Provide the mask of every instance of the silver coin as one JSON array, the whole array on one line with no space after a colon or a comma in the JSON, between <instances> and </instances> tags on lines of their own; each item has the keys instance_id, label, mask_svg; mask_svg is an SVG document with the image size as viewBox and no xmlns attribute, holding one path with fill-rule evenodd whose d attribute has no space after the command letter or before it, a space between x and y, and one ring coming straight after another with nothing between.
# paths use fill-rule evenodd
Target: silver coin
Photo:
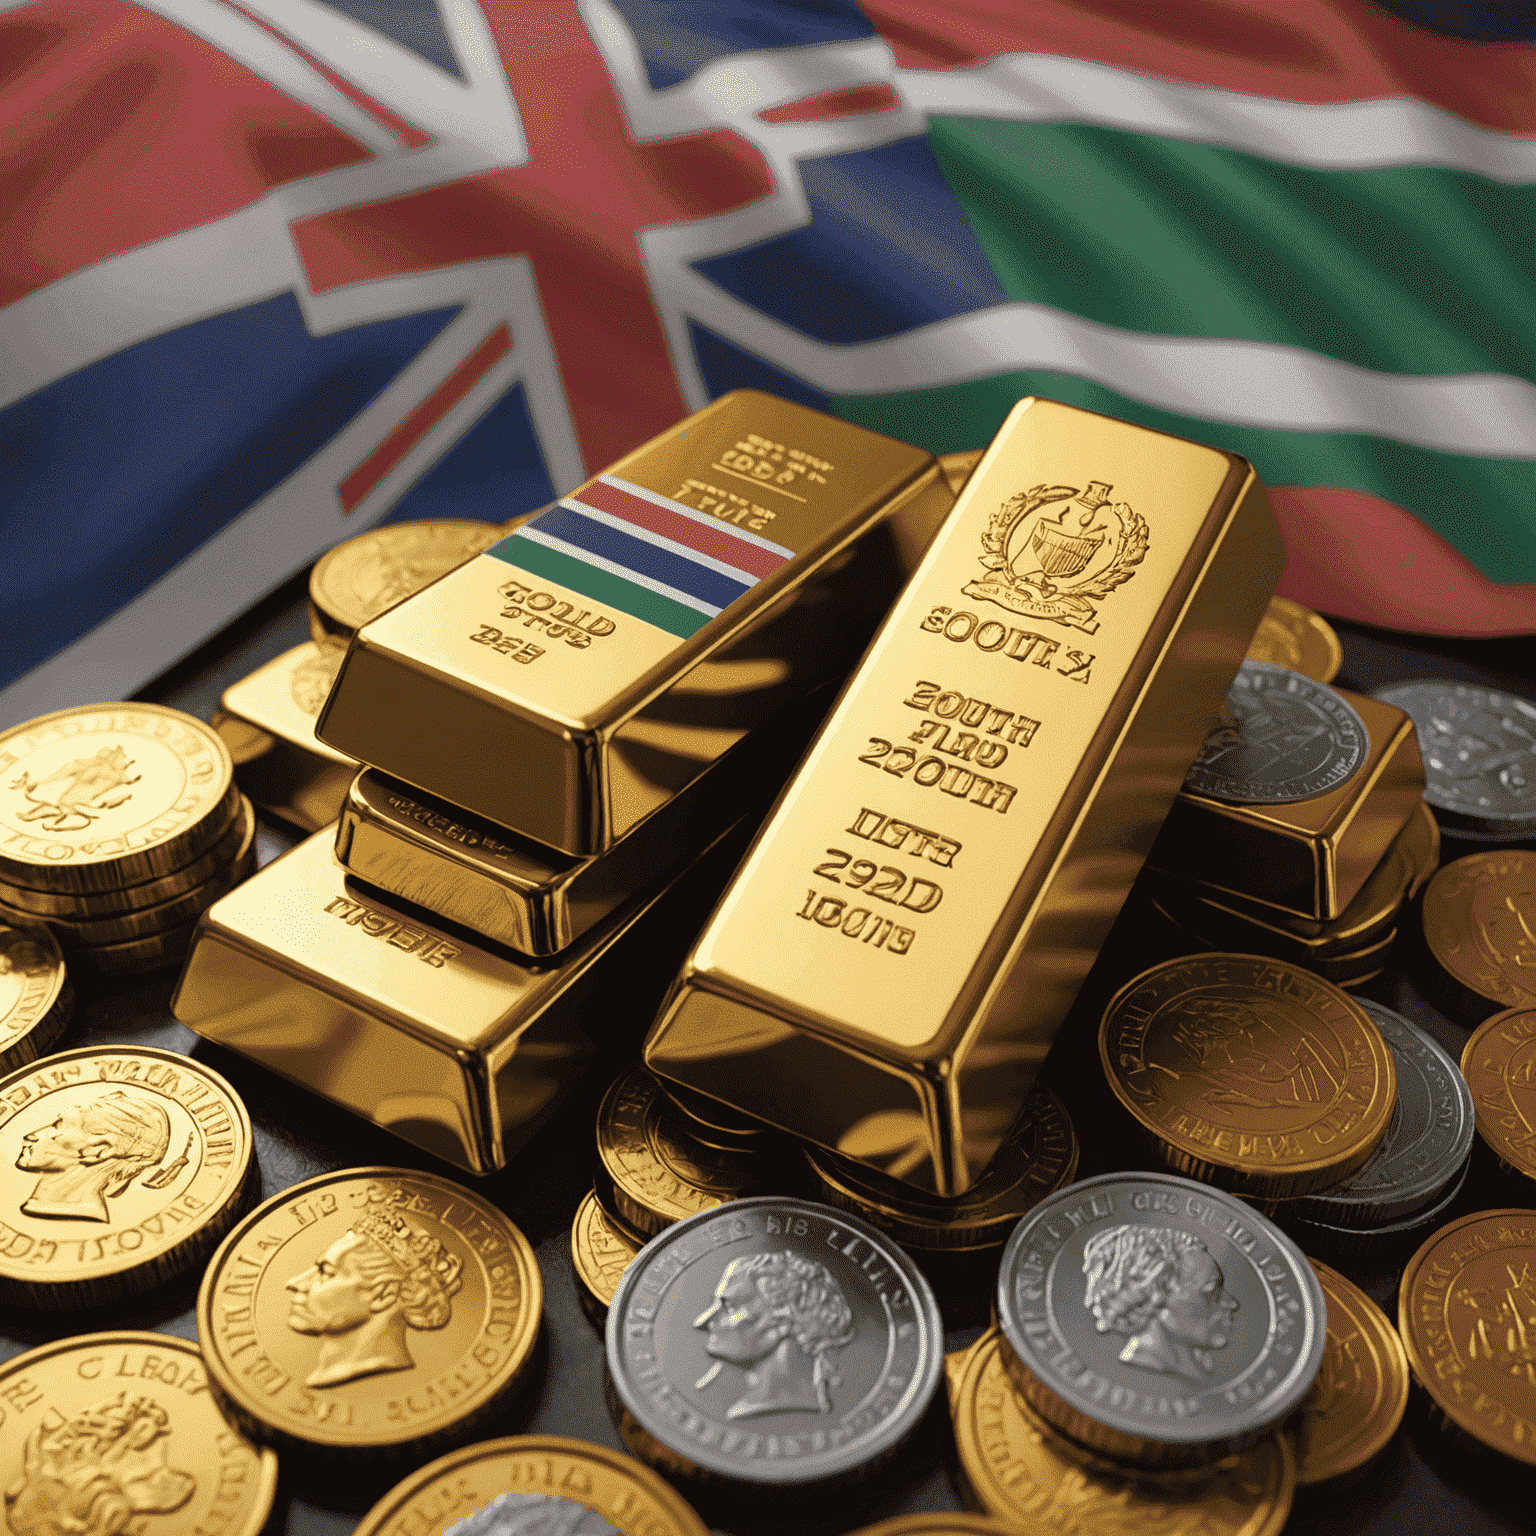
<instances>
[{"instance_id":1,"label":"silver coin","mask_svg":"<svg viewBox=\"0 0 1536 1536\"><path fill-rule=\"evenodd\" d=\"M685 1219L656 1236L626 1270L608 1311L606 1350L612 1388L640 1435L625 1431L631 1447L670 1474L688 1471L764 1491L803 1492L872 1468L893 1453L922 1419L939 1385L944 1348L941 1319L929 1285L896 1243L862 1221L822 1205L783 1196L743 1199Z\"/></svg>"},{"instance_id":2,"label":"silver coin","mask_svg":"<svg viewBox=\"0 0 1536 1536\"><path fill-rule=\"evenodd\" d=\"M1370 1015L1394 1055L1398 1096L1386 1134L1370 1161L1346 1182L1294 1202L1294 1216L1325 1225L1358 1229L1380 1227L1408 1220L1438 1202L1461 1175L1475 1136L1475 1111L1471 1093L1454 1060L1432 1037L1391 1009L1364 997L1354 999Z\"/></svg>"},{"instance_id":3,"label":"silver coin","mask_svg":"<svg viewBox=\"0 0 1536 1536\"><path fill-rule=\"evenodd\" d=\"M1323 1357L1327 1312L1320 1284L1298 1247L1266 1219L1235 1196L1173 1175L1126 1172L1083 1181L1054 1194L1023 1219L1003 1253L998 1282L998 1315L1019 1388L1040 1414L1070 1437L1114 1456L1153 1467L1213 1459L1255 1441L1280 1423L1308 1392Z\"/></svg>"},{"instance_id":4,"label":"silver coin","mask_svg":"<svg viewBox=\"0 0 1536 1536\"><path fill-rule=\"evenodd\" d=\"M1259 661L1245 660L1234 679L1223 709L1221 722L1207 738L1185 782L1185 789L1213 798L1240 803L1288 803L1317 797L1347 781L1364 762L1368 749L1368 733L1357 711L1334 690L1297 672Z\"/></svg>"},{"instance_id":5,"label":"silver coin","mask_svg":"<svg viewBox=\"0 0 1536 1536\"><path fill-rule=\"evenodd\" d=\"M1343 1260L1381 1258L1385 1251L1402 1252L1416 1247L1420 1241L1443 1226L1462 1193L1468 1179L1470 1164L1469 1158L1461 1166L1442 1197L1432 1206L1403 1219L1366 1229L1355 1228L1296 1218L1291 1224L1296 1238L1321 1257Z\"/></svg>"},{"instance_id":6,"label":"silver coin","mask_svg":"<svg viewBox=\"0 0 1536 1536\"><path fill-rule=\"evenodd\" d=\"M1509 694L1447 680L1429 679L1379 689L1372 696L1406 711L1415 723L1424 763L1426 781L1425 798L1447 826L1504 841L1536 835L1536 703Z\"/></svg>"}]
</instances>

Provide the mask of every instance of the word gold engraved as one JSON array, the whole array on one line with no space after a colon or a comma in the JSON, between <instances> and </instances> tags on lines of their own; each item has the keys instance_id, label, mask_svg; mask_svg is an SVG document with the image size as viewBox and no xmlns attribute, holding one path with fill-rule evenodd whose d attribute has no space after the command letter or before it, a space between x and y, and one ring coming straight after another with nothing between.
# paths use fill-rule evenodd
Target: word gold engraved
<instances>
[{"instance_id":1,"label":"word gold engraved","mask_svg":"<svg viewBox=\"0 0 1536 1536\"><path fill-rule=\"evenodd\" d=\"M552 640L558 639L576 649L585 649L595 640L612 635L617 627L616 622L607 615L580 608L568 598L535 589L529 584L514 579L503 583L497 590L507 600L500 617L510 620L521 620L525 629L536 629Z\"/></svg>"}]
</instances>

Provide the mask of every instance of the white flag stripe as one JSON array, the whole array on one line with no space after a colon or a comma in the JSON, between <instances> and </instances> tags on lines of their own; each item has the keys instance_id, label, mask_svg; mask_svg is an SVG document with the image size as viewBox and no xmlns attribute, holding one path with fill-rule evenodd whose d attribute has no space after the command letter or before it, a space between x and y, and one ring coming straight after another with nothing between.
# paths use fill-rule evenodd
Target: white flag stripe
<instances>
[{"instance_id":1,"label":"white flag stripe","mask_svg":"<svg viewBox=\"0 0 1536 1536\"><path fill-rule=\"evenodd\" d=\"M749 587L755 585L761 578L699 551L576 500L568 498L559 504L567 510L706 568Z\"/></svg>"},{"instance_id":2,"label":"white flag stripe","mask_svg":"<svg viewBox=\"0 0 1536 1536\"><path fill-rule=\"evenodd\" d=\"M726 521L701 512L628 481L608 475L601 475L597 478L603 483L649 502L705 526L718 529L786 559L793 558L794 551Z\"/></svg>"},{"instance_id":3,"label":"white flag stripe","mask_svg":"<svg viewBox=\"0 0 1536 1536\"><path fill-rule=\"evenodd\" d=\"M516 531L513 539L525 539L648 589L659 595L713 617L722 611L721 607L714 605L548 534L531 526L525 526Z\"/></svg>"}]
</instances>

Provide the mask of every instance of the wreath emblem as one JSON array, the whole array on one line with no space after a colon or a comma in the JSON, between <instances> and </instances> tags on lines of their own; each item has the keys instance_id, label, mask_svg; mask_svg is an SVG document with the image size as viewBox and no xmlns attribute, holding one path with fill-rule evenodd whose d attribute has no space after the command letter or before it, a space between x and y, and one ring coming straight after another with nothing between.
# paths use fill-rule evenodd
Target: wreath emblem
<instances>
[{"instance_id":1,"label":"wreath emblem","mask_svg":"<svg viewBox=\"0 0 1536 1536\"><path fill-rule=\"evenodd\" d=\"M1096 604L1132 577L1149 549L1148 524L1126 503L1109 501L1110 483L1094 481L1085 488L1039 485L1008 498L992 515L981 537L983 552L979 558L986 575L963 586L964 594L1023 615L1050 620L1092 635L1098 628ZM1055 517L1042 515L1042 509L1057 502L1069 502Z\"/></svg>"}]
</instances>

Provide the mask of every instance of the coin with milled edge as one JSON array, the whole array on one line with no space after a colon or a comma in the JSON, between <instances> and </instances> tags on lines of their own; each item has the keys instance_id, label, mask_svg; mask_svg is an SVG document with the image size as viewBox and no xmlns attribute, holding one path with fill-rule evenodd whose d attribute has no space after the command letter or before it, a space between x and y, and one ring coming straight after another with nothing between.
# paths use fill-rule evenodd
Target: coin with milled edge
<instances>
[{"instance_id":1,"label":"coin with milled edge","mask_svg":"<svg viewBox=\"0 0 1536 1536\"><path fill-rule=\"evenodd\" d=\"M1296 1482L1296 1462L1287 1436L1274 1434L1198 1473L1153 1479L1099 1457L1057 1434L1022 1398L1009 1378L1001 1335L994 1329L983 1335L966 1357L951 1397L955 1439L968 1500L1014 1529L1047 1529L1063 1536L1265 1536L1277 1536L1289 1516Z\"/></svg>"},{"instance_id":2,"label":"coin with milled edge","mask_svg":"<svg viewBox=\"0 0 1536 1536\"><path fill-rule=\"evenodd\" d=\"M1013 1131L976 1183L964 1195L948 1200L899 1183L861 1164L813 1146L805 1147L805 1156L828 1202L862 1216L908 1247L931 1252L949 1252L1002 1246L1016 1222L1043 1198L1074 1179L1078 1163L1079 1146L1069 1115L1059 1099L1047 1090L1037 1089L1029 1096Z\"/></svg>"},{"instance_id":3,"label":"coin with milled edge","mask_svg":"<svg viewBox=\"0 0 1536 1536\"><path fill-rule=\"evenodd\" d=\"M1464 1021L1478 1022L1492 1010L1536 1006L1536 853L1488 850L1459 859L1439 870L1424 892L1421 916L1426 947L1439 970L1438 983L1444 1004Z\"/></svg>"},{"instance_id":4,"label":"coin with milled edge","mask_svg":"<svg viewBox=\"0 0 1536 1536\"><path fill-rule=\"evenodd\" d=\"M1536 1210L1502 1209L1469 1214L1440 1229L1420 1247L1406 1265L1399 1288L1398 1326L1412 1373L1445 1420L1488 1448L1527 1466L1536 1466L1536 1347L1531 1343L1536 1306Z\"/></svg>"},{"instance_id":5,"label":"coin with milled edge","mask_svg":"<svg viewBox=\"0 0 1536 1536\"><path fill-rule=\"evenodd\" d=\"M1407 1220L1442 1200L1447 1190L1460 1178L1474 1139L1475 1117L1471 1093L1454 1060L1432 1037L1391 1009L1364 997L1355 1000L1369 1015L1394 1055L1397 1091L1395 1105L1384 1137L1368 1162L1347 1180L1294 1202L1294 1215L1329 1225L1367 1229Z\"/></svg>"},{"instance_id":6,"label":"coin with milled edge","mask_svg":"<svg viewBox=\"0 0 1536 1536\"><path fill-rule=\"evenodd\" d=\"M72 1010L74 993L59 946L47 927L32 922L0 921L0 1073L10 1072L34 1060L51 1049L67 1026Z\"/></svg>"},{"instance_id":7,"label":"coin with milled edge","mask_svg":"<svg viewBox=\"0 0 1536 1536\"><path fill-rule=\"evenodd\" d=\"M43 891L80 893L107 890L158 878L193 861L221 836L240 807L229 752L213 728L182 712L152 704L110 704L76 707L28 721L0 735L0 879Z\"/></svg>"},{"instance_id":8,"label":"coin with milled edge","mask_svg":"<svg viewBox=\"0 0 1536 1536\"><path fill-rule=\"evenodd\" d=\"M197 1299L197 1330L212 1380L229 1413L256 1438L276 1445L319 1448L328 1454L428 1446L470 1435L513 1387L528 1362L541 1324L542 1282L534 1252L519 1229L488 1201L445 1179L405 1169L365 1168L338 1171L303 1182L267 1201L232 1230L208 1265Z\"/></svg>"},{"instance_id":9,"label":"coin with milled edge","mask_svg":"<svg viewBox=\"0 0 1536 1536\"><path fill-rule=\"evenodd\" d=\"M1135 977L1114 996L1104 1013L1099 1040L1102 1065L1114 1095L1141 1126L1159 1159L1172 1167L1258 1199L1292 1199L1346 1179L1367 1162L1386 1132L1396 1099L1395 1063L1378 1029L1356 1001L1326 981L1294 965L1257 956L1203 954L1167 961Z\"/></svg>"},{"instance_id":10,"label":"coin with milled edge","mask_svg":"<svg viewBox=\"0 0 1536 1536\"><path fill-rule=\"evenodd\" d=\"M1335 631L1321 615L1293 600L1277 596L1272 598L1249 647L1248 658L1298 672L1323 684L1330 683L1337 674L1343 662L1342 646Z\"/></svg>"},{"instance_id":11,"label":"coin with milled edge","mask_svg":"<svg viewBox=\"0 0 1536 1536\"><path fill-rule=\"evenodd\" d=\"M605 1311L612 1300L624 1271L643 1246L622 1229L603 1209L595 1194L589 1191L579 1206L571 1228L571 1248L574 1272L585 1298Z\"/></svg>"},{"instance_id":12,"label":"coin with milled edge","mask_svg":"<svg viewBox=\"0 0 1536 1536\"><path fill-rule=\"evenodd\" d=\"M1492 1016L1466 1041L1460 1066L1475 1106L1476 1130L1506 1170L1536 1181L1536 1008L1515 1008Z\"/></svg>"},{"instance_id":13,"label":"coin with milled edge","mask_svg":"<svg viewBox=\"0 0 1536 1536\"><path fill-rule=\"evenodd\" d=\"M1400 684L1375 691L1373 696L1404 710L1413 719L1419 739L1426 777L1425 799L1436 809L1447 827L1508 841L1536 835L1536 703L1514 695L1449 680L1431 679Z\"/></svg>"},{"instance_id":14,"label":"coin with milled edge","mask_svg":"<svg viewBox=\"0 0 1536 1536\"><path fill-rule=\"evenodd\" d=\"M1312 1260L1327 1304L1326 1343L1319 1374L1301 1406L1296 1425L1299 1483L1316 1484L1360 1469L1383 1449L1401 1424L1408 1402L1409 1377L1406 1353L1395 1329L1377 1305L1355 1285L1328 1266Z\"/></svg>"},{"instance_id":15,"label":"coin with milled edge","mask_svg":"<svg viewBox=\"0 0 1536 1536\"><path fill-rule=\"evenodd\" d=\"M531 1435L490 1440L449 1453L406 1478L375 1504L356 1527L355 1536L707 1536L706 1527L678 1493L646 1466L606 1447L557 1436Z\"/></svg>"},{"instance_id":16,"label":"coin with milled edge","mask_svg":"<svg viewBox=\"0 0 1536 1536\"><path fill-rule=\"evenodd\" d=\"M983 1516L944 1511L920 1513L896 1517L852 1532L850 1536L1008 1536L1013 1527Z\"/></svg>"},{"instance_id":17,"label":"coin with milled edge","mask_svg":"<svg viewBox=\"0 0 1536 1536\"><path fill-rule=\"evenodd\" d=\"M0 1300L51 1309L108 1303L151 1287L199 1265L237 1216L252 1168L252 1127L240 1098L218 1073L186 1056L157 1049L102 1045L51 1055L0 1080L0 1220L8 1234L0 1254Z\"/></svg>"},{"instance_id":18,"label":"coin with milled edge","mask_svg":"<svg viewBox=\"0 0 1536 1536\"><path fill-rule=\"evenodd\" d=\"M255 1536L265 1524L277 1488L277 1456L252 1444L223 1416L208 1389L207 1372L195 1343L156 1332L112 1331L68 1338L35 1348L1 1365L0 1478L7 1529L16 1536Z\"/></svg>"},{"instance_id":19,"label":"coin with milled edge","mask_svg":"<svg viewBox=\"0 0 1536 1536\"><path fill-rule=\"evenodd\" d=\"M697 1477L716 1489L819 1496L883 1465L918 1425L939 1385L944 1340L937 1307L927 1283L898 1245L871 1226L826 1206L791 1198L757 1197L694 1215L652 1240L626 1271L609 1310L605 1349L622 1432L633 1450L671 1474Z\"/></svg>"},{"instance_id":20,"label":"coin with milled edge","mask_svg":"<svg viewBox=\"0 0 1536 1536\"><path fill-rule=\"evenodd\" d=\"M1013 1382L1037 1412L1059 1431L1107 1455L1151 1467L1207 1462L1253 1443L1283 1422L1310 1389L1323 1355L1326 1315L1320 1283L1298 1248L1262 1215L1232 1195L1170 1175L1130 1172L1081 1181L1046 1199L1021 1221L1003 1254L997 1286L997 1311Z\"/></svg>"},{"instance_id":21,"label":"coin with milled edge","mask_svg":"<svg viewBox=\"0 0 1536 1536\"><path fill-rule=\"evenodd\" d=\"M1454 1176L1444 1196L1429 1208L1404 1219L1367 1228L1351 1228L1308 1220L1292 1214L1289 1207L1300 1202L1288 1202L1277 1210L1276 1217L1291 1235L1309 1250L1323 1253L1342 1262L1385 1262L1393 1255L1401 1256L1441 1226L1455 1207L1468 1179L1471 1163L1470 1158Z\"/></svg>"},{"instance_id":22,"label":"coin with milled edge","mask_svg":"<svg viewBox=\"0 0 1536 1536\"><path fill-rule=\"evenodd\" d=\"M1233 682L1218 726L1207 738L1186 779L1185 790L1220 800L1245 804L1286 803L1314 798L1345 783L1364 761L1368 748L1367 729L1352 705L1327 686L1299 673L1259 661L1245 660Z\"/></svg>"},{"instance_id":23,"label":"coin with milled edge","mask_svg":"<svg viewBox=\"0 0 1536 1536\"><path fill-rule=\"evenodd\" d=\"M358 628L506 536L502 526L472 521L428 521L399 523L369 530L332 548L314 565L309 582L311 634L317 642L346 645Z\"/></svg>"}]
</instances>

